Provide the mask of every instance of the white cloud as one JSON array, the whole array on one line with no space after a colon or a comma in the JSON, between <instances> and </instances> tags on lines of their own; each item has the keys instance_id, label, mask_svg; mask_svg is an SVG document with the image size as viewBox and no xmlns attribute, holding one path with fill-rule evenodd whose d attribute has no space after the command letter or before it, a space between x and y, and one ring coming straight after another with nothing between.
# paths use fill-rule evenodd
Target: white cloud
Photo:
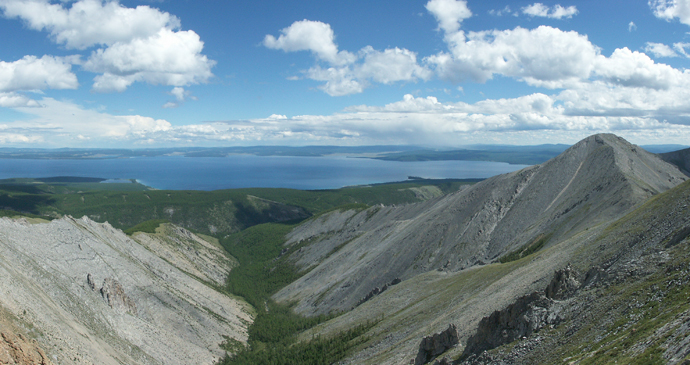
<instances>
[{"instance_id":1,"label":"white cloud","mask_svg":"<svg viewBox=\"0 0 690 365\"><path fill-rule=\"evenodd\" d=\"M645 52L652 53L656 58L667 57L678 57L677 53L667 45L661 43L647 42L645 48Z\"/></svg>"},{"instance_id":2,"label":"white cloud","mask_svg":"<svg viewBox=\"0 0 690 365\"><path fill-rule=\"evenodd\" d=\"M9 92L25 90L66 89L77 89L78 83L76 75L71 72L71 65L69 61L62 58L48 56L44 56L40 58L33 56L26 56L21 59L13 62L0 61L0 92Z\"/></svg>"},{"instance_id":3,"label":"white cloud","mask_svg":"<svg viewBox=\"0 0 690 365\"><path fill-rule=\"evenodd\" d=\"M488 11L490 15L498 16L509 15L519 16L518 12L513 12L510 6L506 5L503 9L497 10L493 9Z\"/></svg>"},{"instance_id":4,"label":"white cloud","mask_svg":"<svg viewBox=\"0 0 690 365\"><path fill-rule=\"evenodd\" d=\"M315 21L304 20L295 22L289 27L281 30L281 35L277 38L271 35L265 35L263 45L271 49L280 49L286 52L303 51L311 51L318 60L327 62L329 67L323 67L318 64L302 73L308 78L326 83L319 86L321 90L332 96L340 96L360 93L372 83L391 84L397 82L414 82L420 79L426 80L432 75L431 71L417 64L417 54L406 49L391 48L380 51L370 46L364 47L356 54L345 51L339 51L337 46L334 42L334 34L329 24ZM287 79L294 80L301 79L294 76Z\"/></svg>"},{"instance_id":5,"label":"white cloud","mask_svg":"<svg viewBox=\"0 0 690 365\"><path fill-rule=\"evenodd\" d=\"M331 67L326 69L316 66L307 71L306 74L310 79L318 81L326 81L326 84L319 86L320 89L332 96L341 96L359 93L363 92L365 86L356 79L352 72L348 67L342 68Z\"/></svg>"},{"instance_id":6,"label":"white cloud","mask_svg":"<svg viewBox=\"0 0 690 365\"><path fill-rule=\"evenodd\" d=\"M531 85L552 88L559 88L569 83L588 78L599 51L585 36L572 31L568 32L546 26L530 30L518 27L513 30L496 30L465 33L461 31L446 38L449 46L450 53L443 52L426 58L427 62L435 67L437 74L443 79L459 82L469 79L479 82L484 82L492 78L494 74L512 77L522 80Z\"/></svg>"},{"instance_id":7,"label":"white cloud","mask_svg":"<svg viewBox=\"0 0 690 365\"><path fill-rule=\"evenodd\" d=\"M181 31L175 32L168 29L161 29L158 33L148 38L136 39L126 43L116 43L107 48L95 51L83 65L86 70L104 74L95 78L94 90L100 92L123 91L134 82L141 81L153 84L180 86L204 82L213 76L211 69L215 63L202 54L203 43L194 31Z\"/></svg>"},{"instance_id":8,"label":"white cloud","mask_svg":"<svg viewBox=\"0 0 690 365\"><path fill-rule=\"evenodd\" d=\"M558 4L551 8L541 3L536 3L522 8L522 12L527 15L534 17L545 17L554 19L571 18L578 13L576 6L570 6L566 8Z\"/></svg>"},{"instance_id":9,"label":"white cloud","mask_svg":"<svg viewBox=\"0 0 690 365\"><path fill-rule=\"evenodd\" d=\"M40 102L42 107L38 108L18 107L14 109L32 116L30 119L8 123L9 130L0 131L0 142L5 132L18 133L33 141L48 141L51 145L64 146L78 144L82 141L92 141L91 146L100 147L124 142L137 143L155 134L161 134L173 128L168 121L143 116L135 115L116 116L90 109L86 109L74 103L61 101L45 97Z\"/></svg>"},{"instance_id":10,"label":"white cloud","mask_svg":"<svg viewBox=\"0 0 690 365\"><path fill-rule=\"evenodd\" d=\"M628 24L628 31L631 32L634 30L637 30L637 28L636 24L632 21Z\"/></svg>"},{"instance_id":11,"label":"white cloud","mask_svg":"<svg viewBox=\"0 0 690 365\"><path fill-rule=\"evenodd\" d=\"M334 41L335 38L334 33L329 24L304 19L304 20L295 22L289 27L282 29L281 34L277 39L272 35L266 35L263 42L264 46L268 48L282 50L286 52L303 51L310 51L315 54L318 58L334 65L341 65L353 62L355 58L353 54L343 51L338 51L338 48Z\"/></svg>"},{"instance_id":12,"label":"white cloud","mask_svg":"<svg viewBox=\"0 0 690 365\"><path fill-rule=\"evenodd\" d=\"M369 45L359 52L359 57L363 59L362 63L356 66L354 72L358 79L370 79L378 83L389 84L400 81L407 81L419 79L427 80L431 75L431 72L417 64L416 54L406 49L395 48L387 49L382 52L374 49Z\"/></svg>"},{"instance_id":13,"label":"white cloud","mask_svg":"<svg viewBox=\"0 0 690 365\"><path fill-rule=\"evenodd\" d=\"M34 100L27 97L23 95L19 94L13 92L7 93L0 92L0 107L14 108L19 107L40 107L40 104Z\"/></svg>"},{"instance_id":14,"label":"white cloud","mask_svg":"<svg viewBox=\"0 0 690 365\"><path fill-rule=\"evenodd\" d=\"M180 87L176 87L171 90L170 94L174 96L178 102L182 102L186 99L185 98L186 93L184 88Z\"/></svg>"},{"instance_id":15,"label":"white cloud","mask_svg":"<svg viewBox=\"0 0 690 365\"><path fill-rule=\"evenodd\" d=\"M604 78L611 83L631 87L640 87L656 89L668 89L677 85L682 84L690 86L690 74L685 73L664 64L657 64L650 58L646 54L635 51L631 51L627 48L616 49L609 58L601 56L597 58L596 67L595 71L597 75Z\"/></svg>"},{"instance_id":16,"label":"white cloud","mask_svg":"<svg viewBox=\"0 0 690 365\"><path fill-rule=\"evenodd\" d=\"M502 143L524 144L528 140L538 141L546 136L553 142L571 143L592 133L613 132L628 138L635 137L635 143L681 143L690 139L690 88L679 84L668 89L650 89L627 87L602 81L584 83L555 95L536 93L515 98L483 100L475 103L443 102L432 96L420 97L406 95L399 101L382 106L357 105L331 115L303 115L291 117L275 113L266 118L243 121L213 122L175 127L166 121L138 115L116 116L48 98L42 100L43 108L17 108L22 112L32 115L32 119L0 125L0 144L42 143L54 146L76 145L87 146L134 146L153 143L159 145L223 145L229 142L241 144L401 144L456 145L498 140Z\"/></svg>"},{"instance_id":17,"label":"white cloud","mask_svg":"<svg viewBox=\"0 0 690 365\"><path fill-rule=\"evenodd\" d=\"M690 54L687 53L686 48L690 48L690 43L684 43L680 42L678 43L674 43L673 48L678 52L684 56L690 58Z\"/></svg>"},{"instance_id":18,"label":"white cloud","mask_svg":"<svg viewBox=\"0 0 690 365\"><path fill-rule=\"evenodd\" d=\"M427 10L435 16L439 24L439 28L448 33L456 32L460 28L460 24L463 20L472 16L472 14L468 7L465 0L430 0L425 6Z\"/></svg>"},{"instance_id":19,"label":"white cloud","mask_svg":"<svg viewBox=\"0 0 690 365\"><path fill-rule=\"evenodd\" d=\"M656 17L669 21L678 18L681 23L688 25L690 25L690 0L649 0L648 4Z\"/></svg>"},{"instance_id":20,"label":"white cloud","mask_svg":"<svg viewBox=\"0 0 690 365\"><path fill-rule=\"evenodd\" d=\"M31 29L48 31L55 42L71 49L84 49L94 46L105 46L94 51L83 65L85 70L102 74L95 77L93 90L100 92L123 91L134 82L180 86L205 82L212 76L211 69L216 63L201 53L204 44L193 30L181 31L179 19L168 13L146 6L131 8L124 7L116 0L83 0L53 4L47 0L0 0L0 6L6 17L16 17L24 20Z\"/></svg>"},{"instance_id":21,"label":"white cloud","mask_svg":"<svg viewBox=\"0 0 690 365\"><path fill-rule=\"evenodd\" d=\"M70 8L63 7L64 4L53 4L47 0L0 0L0 6L4 11L5 17L15 17L23 19L30 28L36 30L48 30L56 43L61 44L70 49L84 49L96 45L109 45L119 42L127 42L136 38L146 38L156 34L162 28L176 29L181 25L178 18L166 12L162 12L147 6L138 6L134 8L126 8L116 1L108 0L81 0L72 3Z\"/></svg>"}]
</instances>

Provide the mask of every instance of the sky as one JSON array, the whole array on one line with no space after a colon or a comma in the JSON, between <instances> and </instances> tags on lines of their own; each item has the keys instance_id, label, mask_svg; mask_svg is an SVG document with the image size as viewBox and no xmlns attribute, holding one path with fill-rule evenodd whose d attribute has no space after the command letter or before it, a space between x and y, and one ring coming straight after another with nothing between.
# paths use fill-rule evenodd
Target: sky
<instances>
[{"instance_id":1,"label":"sky","mask_svg":"<svg viewBox=\"0 0 690 365\"><path fill-rule=\"evenodd\" d=\"M637 144L690 144L690 37L690 0L580 0L576 1L412 0L288 0L254 1L218 0L98 1L0 0L0 147L47 148L72 147L140 148L189 146L302 145L414 145L430 147L458 147L471 144L516 144L573 143L594 133L615 133Z\"/></svg>"}]
</instances>

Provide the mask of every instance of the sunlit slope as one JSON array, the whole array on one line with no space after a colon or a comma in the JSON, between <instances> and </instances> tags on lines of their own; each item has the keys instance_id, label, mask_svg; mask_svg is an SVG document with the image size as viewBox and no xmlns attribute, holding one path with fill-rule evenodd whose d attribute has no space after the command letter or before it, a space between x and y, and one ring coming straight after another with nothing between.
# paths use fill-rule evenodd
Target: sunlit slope
<instances>
[{"instance_id":1,"label":"sunlit slope","mask_svg":"<svg viewBox=\"0 0 690 365\"><path fill-rule=\"evenodd\" d=\"M595 135L580 142L548 162L511 173L494 177L452 194L422 203L402 206L378 206L359 213L337 212L310 221L297 228L289 237L288 245L308 244L291 257L308 273L273 296L279 301L297 302L296 311L308 315L349 310L356 306L370 293L397 279L407 280L419 274L438 269L451 272L495 261L509 254L518 257L558 243L578 235L590 228L617 219L654 195L667 190L684 181L686 177L674 166L614 135Z\"/></svg>"},{"instance_id":2,"label":"sunlit slope","mask_svg":"<svg viewBox=\"0 0 690 365\"><path fill-rule=\"evenodd\" d=\"M31 224L24 220L0 219L0 307L14 319L15 325L24 328L27 336L37 340L45 351L60 364L106 364L135 363L139 364L182 363L211 364L226 353L219 345L228 338L244 343L247 338L247 328L254 318L249 305L216 289L235 263L217 243L209 242L179 227L164 225L154 234L137 233L133 239L108 224L97 223L87 218L77 219L65 217L48 223Z\"/></svg>"},{"instance_id":3,"label":"sunlit slope","mask_svg":"<svg viewBox=\"0 0 690 365\"><path fill-rule=\"evenodd\" d=\"M384 318L367 334L370 338L346 363L383 364L409 363L415 356L422 338L446 329L449 323L457 324L461 345L444 354L452 360L461 356L467 339L475 333L480 320L494 311L504 309L518 298L535 291L543 292L557 270L571 263L582 285L572 298L556 301L558 313L562 320L523 340L494 349L481 361L467 364L487 364L495 361L522 364L560 364L565 359L585 364L620 363L680 363L690 355L687 339L690 334L690 304L687 300L690 288L690 181L650 199L619 219L592 227L538 252L509 263L495 263L456 272L430 271L405 280L350 311L301 335L305 340L316 334L327 336L368 320Z\"/></svg>"}]
</instances>

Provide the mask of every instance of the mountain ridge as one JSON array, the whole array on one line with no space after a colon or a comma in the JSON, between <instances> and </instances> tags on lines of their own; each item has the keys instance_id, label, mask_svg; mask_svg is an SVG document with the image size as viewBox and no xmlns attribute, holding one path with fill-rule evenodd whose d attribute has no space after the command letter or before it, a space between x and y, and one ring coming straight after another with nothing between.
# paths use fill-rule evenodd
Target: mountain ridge
<instances>
[{"instance_id":1,"label":"mountain ridge","mask_svg":"<svg viewBox=\"0 0 690 365\"><path fill-rule=\"evenodd\" d=\"M456 271L498 260L502 256L526 246L539 244L545 247L566 239L582 231L621 216L650 197L671 188L686 179L674 166L614 135L594 135L583 140L552 160L516 172L493 177L449 195L422 203L395 207L375 207L347 218L344 226L331 231L314 234L310 224L328 228L327 217L303 224L290 236L287 245L311 239L310 245L293 254L294 262L319 262L317 266L312 265L304 276L278 292L273 299L284 302L297 301L297 313L310 315L349 310L370 292L396 279L404 280L430 270ZM314 256L312 252L329 252L336 247L338 251L328 255Z\"/></svg>"}]
</instances>

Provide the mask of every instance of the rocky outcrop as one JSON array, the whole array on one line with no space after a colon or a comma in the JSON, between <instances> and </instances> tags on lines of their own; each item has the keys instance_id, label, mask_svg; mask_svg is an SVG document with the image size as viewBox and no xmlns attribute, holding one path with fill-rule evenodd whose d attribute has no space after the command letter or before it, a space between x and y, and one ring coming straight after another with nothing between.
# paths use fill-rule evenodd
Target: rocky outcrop
<instances>
[{"instance_id":1,"label":"rocky outcrop","mask_svg":"<svg viewBox=\"0 0 690 365\"><path fill-rule=\"evenodd\" d=\"M519 298L505 309L492 313L489 317L485 317L480 321L476 334L469 338L464 353L466 355L479 353L514 341L523 337L527 337L549 324L555 323L556 319L549 315L549 309L553 304L553 300L549 299L541 292L535 292Z\"/></svg>"},{"instance_id":2,"label":"rocky outcrop","mask_svg":"<svg viewBox=\"0 0 690 365\"><path fill-rule=\"evenodd\" d=\"M135 315L138 313L134 302L130 297L126 295L123 287L117 280L110 278L106 278L103 283L102 287L99 291L103 298L110 307L118 311L124 312L128 312Z\"/></svg>"},{"instance_id":3,"label":"rocky outcrop","mask_svg":"<svg viewBox=\"0 0 690 365\"><path fill-rule=\"evenodd\" d=\"M545 290L545 297L556 300L562 300L570 297L579 289L581 285L577 278L578 275L571 265L567 265L566 268L556 271L553 278Z\"/></svg>"},{"instance_id":4,"label":"rocky outcrop","mask_svg":"<svg viewBox=\"0 0 690 365\"><path fill-rule=\"evenodd\" d=\"M15 335L9 332L2 332L0 335L0 365L50 365L54 364L48 358L44 352L39 346L35 340L31 341L26 338L21 334Z\"/></svg>"},{"instance_id":5,"label":"rocky outcrop","mask_svg":"<svg viewBox=\"0 0 690 365\"><path fill-rule=\"evenodd\" d=\"M449 349L457 345L459 341L457 329L456 325L450 324L446 330L431 336L424 337L420 343L419 350L414 362L415 365L422 365L427 363L445 352Z\"/></svg>"},{"instance_id":6,"label":"rocky outcrop","mask_svg":"<svg viewBox=\"0 0 690 365\"><path fill-rule=\"evenodd\" d=\"M480 353L514 341L518 339L528 337L548 325L555 325L562 321L561 308L554 307L555 301L569 299L581 286L577 278L577 272L569 265L564 268L556 271L553 278L543 292L534 292L519 298L505 309L492 313L489 317L485 317L480 321L476 334L469 338L463 354L467 356Z\"/></svg>"},{"instance_id":7,"label":"rocky outcrop","mask_svg":"<svg viewBox=\"0 0 690 365\"><path fill-rule=\"evenodd\" d=\"M116 280L112 278L105 278L100 289L96 289L94 278L92 274L88 272L87 277L87 284L90 289L99 293L108 305L115 310L124 313L128 312L136 316L137 312L136 305L130 297L126 295L125 291L121 284Z\"/></svg>"},{"instance_id":8,"label":"rocky outcrop","mask_svg":"<svg viewBox=\"0 0 690 365\"><path fill-rule=\"evenodd\" d=\"M369 300L375 296L380 294L387 290L390 287L399 284L401 281L401 279L397 278L395 279L389 283L384 284L382 287L376 287L370 291L367 295L358 302L357 305L358 306Z\"/></svg>"}]
</instances>

